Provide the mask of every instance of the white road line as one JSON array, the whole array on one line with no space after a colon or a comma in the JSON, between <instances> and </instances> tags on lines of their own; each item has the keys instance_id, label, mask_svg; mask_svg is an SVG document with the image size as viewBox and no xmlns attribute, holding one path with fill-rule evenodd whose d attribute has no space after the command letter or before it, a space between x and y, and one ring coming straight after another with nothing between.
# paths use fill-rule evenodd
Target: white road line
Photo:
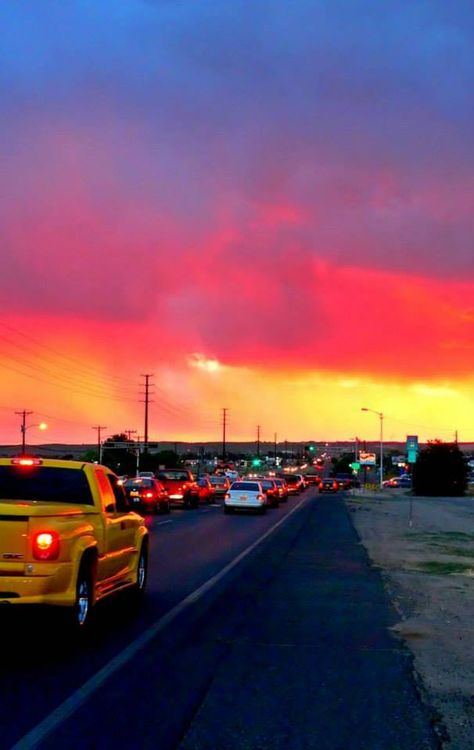
<instances>
[{"instance_id":1,"label":"white road line","mask_svg":"<svg viewBox=\"0 0 474 750\"><path fill-rule=\"evenodd\" d=\"M155 527L167 524L170 524L174 522L170 519L168 520L162 521L155 524Z\"/></svg>"},{"instance_id":2,"label":"white road line","mask_svg":"<svg viewBox=\"0 0 474 750\"><path fill-rule=\"evenodd\" d=\"M111 676L126 664L160 632L185 610L200 599L228 573L244 559L262 542L278 529L308 498L301 500L298 504L273 526L229 563L220 571L195 590L161 617L140 636L134 640L39 723L16 743L10 750L33 750L53 732L76 712Z\"/></svg>"}]
</instances>

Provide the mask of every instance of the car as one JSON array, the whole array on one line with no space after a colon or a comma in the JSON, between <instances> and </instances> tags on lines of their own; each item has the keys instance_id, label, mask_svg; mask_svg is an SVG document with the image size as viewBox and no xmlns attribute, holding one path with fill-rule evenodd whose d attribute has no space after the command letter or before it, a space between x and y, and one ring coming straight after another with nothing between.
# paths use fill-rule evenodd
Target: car
<instances>
[{"instance_id":1,"label":"car","mask_svg":"<svg viewBox=\"0 0 474 750\"><path fill-rule=\"evenodd\" d=\"M279 506L280 498L278 486L276 484L274 478L267 478L260 477L258 480L263 490L267 497L268 503L269 506L275 508Z\"/></svg>"},{"instance_id":2,"label":"car","mask_svg":"<svg viewBox=\"0 0 474 750\"><path fill-rule=\"evenodd\" d=\"M278 489L280 501L287 502L289 494L288 490L288 486L285 479L278 477L273 477L274 481Z\"/></svg>"},{"instance_id":3,"label":"car","mask_svg":"<svg viewBox=\"0 0 474 750\"><path fill-rule=\"evenodd\" d=\"M335 493L339 491L339 485L337 480L333 477L326 477L321 479L319 486L319 493L327 492L331 492Z\"/></svg>"},{"instance_id":4,"label":"car","mask_svg":"<svg viewBox=\"0 0 474 750\"><path fill-rule=\"evenodd\" d=\"M148 565L148 530L142 517L131 510L122 486L118 484L117 476L105 466L79 461L22 456L0 459L0 537L2 556L0 568L0 597L5 606L22 609L26 605L44 605L60 610L70 626L77 631L82 630L89 624L91 612L96 603L110 594L127 589L140 596L145 589Z\"/></svg>"},{"instance_id":5,"label":"car","mask_svg":"<svg viewBox=\"0 0 474 750\"><path fill-rule=\"evenodd\" d=\"M405 474L397 477L392 477L388 479L383 481L383 487L390 488L405 488L412 489L412 479L410 475Z\"/></svg>"},{"instance_id":6,"label":"car","mask_svg":"<svg viewBox=\"0 0 474 750\"><path fill-rule=\"evenodd\" d=\"M224 499L224 512L227 514L232 513L236 510L253 510L263 514L266 512L268 505L267 497L259 481L253 480L241 480L233 482Z\"/></svg>"},{"instance_id":7,"label":"car","mask_svg":"<svg viewBox=\"0 0 474 750\"><path fill-rule=\"evenodd\" d=\"M199 493L197 484L191 472L187 469L182 469L173 468L169 469L160 470L157 477L168 492L171 503L184 506L186 508L197 508L199 505Z\"/></svg>"},{"instance_id":8,"label":"car","mask_svg":"<svg viewBox=\"0 0 474 750\"><path fill-rule=\"evenodd\" d=\"M170 501L168 492L161 483L157 479L148 477L139 476L128 479L123 486L132 508L150 513L170 513Z\"/></svg>"},{"instance_id":9,"label":"car","mask_svg":"<svg viewBox=\"0 0 474 750\"><path fill-rule=\"evenodd\" d=\"M224 475L209 475L208 478L214 489L215 497L223 497L228 491L231 485L230 480Z\"/></svg>"},{"instance_id":10,"label":"car","mask_svg":"<svg viewBox=\"0 0 474 750\"><path fill-rule=\"evenodd\" d=\"M320 481L320 476L317 474L304 474L304 479L306 483L306 485L318 485Z\"/></svg>"},{"instance_id":11,"label":"car","mask_svg":"<svg viewBox=\"0 0 474 750\"><path fill-rule=\"evenodd\" d=\"M204 476L198 479L197 484L198 490L199 502L210 504L215 500L215 491L214 487L209 478Z\"/></svg>"},{"instance_id":12,"label":"car","mask_svg":"<svg viewBox=\"0 0 474 750\"><path fill-rule=\"evenodd\" d=\"M157 477L153 471L141 471L136 475L139 477L147 478L151 478L153 479Z\"/></svg>"},{"instance_id":13,"label":"car","mask_svg":"<svg viewBox=\"0 0 474 750\"><path fill-rule=\"evenodd\" d=\"M237 481L239 478L239 472L235 470L229 469L225 471L225 475L229 480L230 482Z\"/></svg>"},{"instance_id":14,"label":"car","mask_svg":"<svg viewBox=\"0 0 474 750\"><path fill-rule=\"evenodd\" d=\"M289 494L295 494L299 493L303 491L305 487L301 475L288 473L290 474L285 474L284 478L287 484Z\"/></svg>"},{"instance_id":15,"label":"car","mask_svg":"<svg viewBox=\"0 0 474 750\"><path fill-rule=\"evenodd\" d=\"M354 475L350 473L335 473L334 477L338 483L340 489L344 490L348 490L356 486L357 486L357 481Z\"/></svg>"}]
</instances>

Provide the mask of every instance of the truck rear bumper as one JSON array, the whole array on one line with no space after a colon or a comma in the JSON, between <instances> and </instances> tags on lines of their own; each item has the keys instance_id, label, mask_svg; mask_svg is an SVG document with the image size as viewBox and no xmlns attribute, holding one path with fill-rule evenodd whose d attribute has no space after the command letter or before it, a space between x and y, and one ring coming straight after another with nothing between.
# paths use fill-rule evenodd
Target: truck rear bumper
<instances>
[{"instance_id":1,"label":"truck rear bumper","mask_svg":"<svg viewBox=\"0 0 474 750\"><path fill-rule=\"evenodd\" d=\"M45 571L45 563L34 567L34 573L30 575L0 575L0 604L7 603L14 605L27 604L44 604L62 606L73 606L75 599L75 587L72 578L73 568L72 564L64 563L53 566ZM35 571L36 567L43 569Z\"/></svg>"}]
</instances>

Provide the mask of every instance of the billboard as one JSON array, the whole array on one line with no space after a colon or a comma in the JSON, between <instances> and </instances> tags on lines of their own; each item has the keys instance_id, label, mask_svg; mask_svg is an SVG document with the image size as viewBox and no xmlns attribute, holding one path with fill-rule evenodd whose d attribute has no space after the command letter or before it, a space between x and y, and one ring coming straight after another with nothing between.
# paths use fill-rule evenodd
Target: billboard
<instances>
[{"instance_id":1,"label":"billboard","mask_svg":"<svg viewBox=\"0 0 474 750\"><path fill-rule=\"evenodd\" d=\"M376 454L374 453L360 451L359 454L359 462L361 466L376 466Z\"/></svg>"}]
</instances>

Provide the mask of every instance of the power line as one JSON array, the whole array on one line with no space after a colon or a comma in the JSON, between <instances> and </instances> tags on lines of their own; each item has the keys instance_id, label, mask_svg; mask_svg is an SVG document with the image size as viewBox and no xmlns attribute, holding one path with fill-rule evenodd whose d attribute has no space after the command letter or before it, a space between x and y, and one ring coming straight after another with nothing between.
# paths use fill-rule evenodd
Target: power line
<instances>
[{"instance_id":1,"label":"power line","mask_svg":"<svg viewBox=\"0 0 474 750\"><path fill-rule=\"evenodd\" d=\"M36 348L43 349L52 353L54 356L76 365L76 369L80 369L84 371L88 371L96 378L101 378L123 382L132 387L132 381L121 376L110 374L105 374L91 367L80 360L69 356L42 343L38 340L19 329L5 323L0 323L4 328L32 342ZM21 346L18 342L1 336L19 348L29 349L32 352L32 347Z\"/></svg>"},{"instance_id":2,"label":"power line","mask_svg":"<svg viewBox=\"0 0 474 750\"><path fill-rule=\"evenodd\" d=\"M54 369L47 363L45 365L40 362L34 362L24 357L4 351L4 355L14 363L18 363L40 373L59 381L71 382L71 369L62 371L55 366ZM131 395L130 391L121 391L117 385L103 384L99 382L91 382L89 375L89 381L84 381L83 378L79 380L79 386L82 390L95 391L101 393L112 392L124 398ZM0 335L0 339L6 338Z\"/></svg>"}]
</instances>

